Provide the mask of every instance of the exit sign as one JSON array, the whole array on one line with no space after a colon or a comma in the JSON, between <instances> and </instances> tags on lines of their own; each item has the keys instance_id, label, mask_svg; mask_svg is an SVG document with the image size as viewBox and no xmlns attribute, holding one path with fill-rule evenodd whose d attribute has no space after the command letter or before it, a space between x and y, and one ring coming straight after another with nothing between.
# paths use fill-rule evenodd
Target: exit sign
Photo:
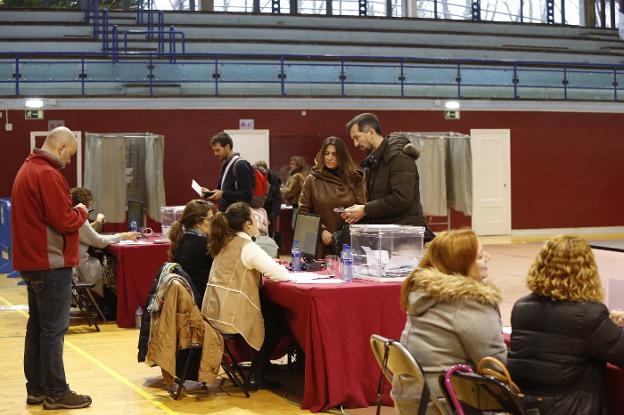
<instances>
[{"instance_id":1,"label":"exit sign","mask_svg":"<svg viewBox=\"0 0 624 415\"><path fill-rule=\"evenodd\" d=\"M460 119L460 111L452 110L448 111L445 111L445 119L448 120L455 120Z\"/></svg>"},{"instance_id":2,"label":"exit sign","mask_svg":"<svg viewBox=\"0 0 624 415\"><path fill-rule=\"evenodd\" d=\"M29 109L25 110L25 119L43 119L43 110L39 109Z\"/></svg>"}]
</instances>

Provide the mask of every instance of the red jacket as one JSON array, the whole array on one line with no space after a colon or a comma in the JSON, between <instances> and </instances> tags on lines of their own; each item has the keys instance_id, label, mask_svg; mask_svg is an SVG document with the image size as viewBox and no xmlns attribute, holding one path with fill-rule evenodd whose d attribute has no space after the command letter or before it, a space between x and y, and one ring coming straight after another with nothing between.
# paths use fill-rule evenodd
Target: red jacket
<instances>
[{"instance_id":1,"label":"red jacket","mask_svg":"<svg viewBox=\"0 0 624 415\"><path fill-rule=\"evenodd\" d=\"M58 169L64 167L56 158L44 151L36 149L28 157L18 172L13 184L11 218L13 268L20 271L36 271L75 266L79 264L79 239L78 230L87 220L87 212L81 209L73 208L67 181Z\"/></svg>"}]
</instances>

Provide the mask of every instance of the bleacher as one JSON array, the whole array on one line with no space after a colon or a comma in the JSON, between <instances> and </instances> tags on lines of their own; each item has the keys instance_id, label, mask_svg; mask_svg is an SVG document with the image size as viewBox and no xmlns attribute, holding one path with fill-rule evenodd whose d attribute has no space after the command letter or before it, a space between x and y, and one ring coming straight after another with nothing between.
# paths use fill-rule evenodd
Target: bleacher
<instances>
[{"instance_id":1,"label":"bleacher","mask_svg":"<svg viewBox=\"0 0 624 415\"><path fill-rule=\"evenodd\" d=\"M493 98L617 100L624 61L624 49L615 30L534 24L342 16L299 16L265 14L164 12L161 28L137 23L135 12L109 12L107 25L98 14L96 39L92 22L84 22L82 11L44 11L0 10L0 96L15 96L15 55L20 55L20 92L63 95L225 95L408 96L445 97L459 94L464 97L486 95ZM171 29L182 35L169 43ZM155 31L153 38L147 39L147 29ZM36 85L47 76L50 83ZM462 83L463 91L457 91L457 83Z\"/></svg>"}]
</instances>

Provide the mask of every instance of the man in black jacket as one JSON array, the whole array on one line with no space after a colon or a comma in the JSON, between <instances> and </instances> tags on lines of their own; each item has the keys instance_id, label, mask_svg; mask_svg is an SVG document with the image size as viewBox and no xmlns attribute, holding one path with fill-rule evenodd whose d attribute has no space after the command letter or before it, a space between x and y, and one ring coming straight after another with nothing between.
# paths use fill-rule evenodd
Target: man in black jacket
<instances>
[{"instance_id":1,"label":"man in black jacket","mask_svg":"<svg viewBox=\"0 0 624 415\"><path fill-rule=\"evenodd\" d=\"M361 163L365 173L366 190L368 203L361 205L355 205L347 209L343 214L343 218L349 223L356 223L365 219L366 223L385 224L398 224L420 226L426 227L425 241L429 241L435 236L427 227L420 200L419 181L419 175L415 161L420 156L418 151L407 138L401 135L394 135L390 138L383 137L379 121L375 115L370 113L364 113L355 117L346 125L355 146L369 154Z\"/></svg>"},{"instance_id":2,"label":"man in black jacket","mask_svg":"<svg viewBox=\"0 0 624 415\"><path fill-rule=\"evenodd\" d=\"M221 132L214 135L211 139L210 143L215 156L221 159L223 162L216 190L210 191L207 189L201 189L209 194L208 200L219 204L219 211L225 211L230 204L237 202L242 202L251 203L255 181L254 173L250 164L245 160L241 159L239 155L233 151L233 140L226 132Z\"/></svg>"}]
</instances>

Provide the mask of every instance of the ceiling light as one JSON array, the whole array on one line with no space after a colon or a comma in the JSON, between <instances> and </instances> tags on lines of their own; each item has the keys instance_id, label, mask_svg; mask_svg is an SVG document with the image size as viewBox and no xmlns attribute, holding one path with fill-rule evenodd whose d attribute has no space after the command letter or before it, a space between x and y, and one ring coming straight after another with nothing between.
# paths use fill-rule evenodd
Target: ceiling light
<instances>
[{"instance_id":1,"label":"ceiling light","mask_svg":"<svg viewBox=\"0 0 624 415\"><path fill-rule=\"evenodd\" d=\"M26 99L25 104L26 107L30 109L39 109L43 107L44 103L43 99L41 98L28 98L30 99Z\"/></svg>"},{"instance_id":2,"label":"ceiling light","mask_svg":"<svg viewBox=\"0 0 624 415\"><path fill-rule=\"evenodd\" d=\"M455 100L450 100L452 101L446 101L445 104L445 108L449 110L458 110L460 107L460 102Z\"/></svg>"}]
</instances>

